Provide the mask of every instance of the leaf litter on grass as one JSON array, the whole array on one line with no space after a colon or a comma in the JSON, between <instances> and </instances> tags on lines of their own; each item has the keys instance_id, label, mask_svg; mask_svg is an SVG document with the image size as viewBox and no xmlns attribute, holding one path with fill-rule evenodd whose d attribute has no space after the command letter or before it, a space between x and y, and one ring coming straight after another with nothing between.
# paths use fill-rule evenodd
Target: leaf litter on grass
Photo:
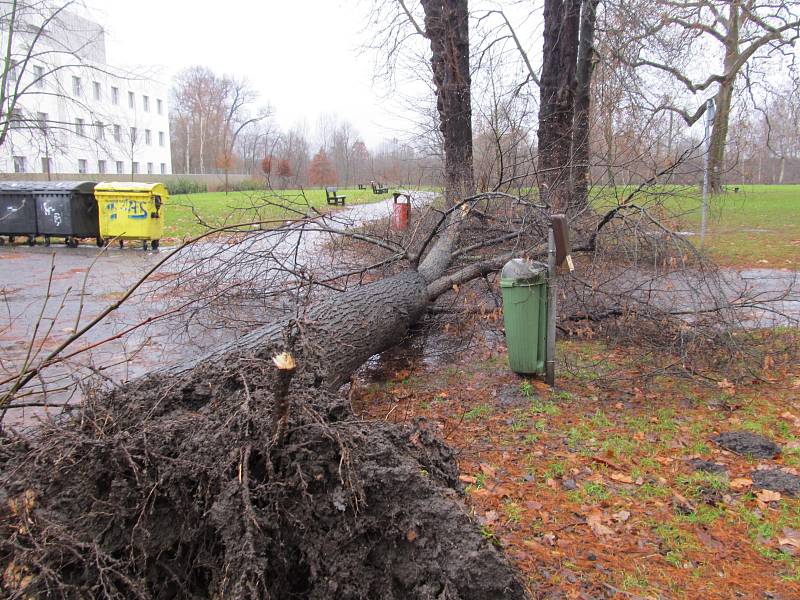
<instances>
[{"instance_id":1,"label":"leaf litter on grass","mask_svg":"<svg viewBox=\"0 0 800 600\"><path fill-rule=\"evenodd\" d=\"M524 380L506 370L495 349L471 353L467 364L415 373L414 384L405 386L408 397L400 400L383 386L364 387L356 396L356 408L363 416L398 421L428 418L457 454L468 507L487 536L503 548L526 578L533 597L604 598L623 593L646 598L669 598L800 597L800 501L770 490L753 489L753 471L800 465L792 451L764 460L732 453L711 440L722 433L748 423L784 449L799 448L800 426L779 414L800 411L800 394L796 385L798 364L773 370L769 379L739 382L733 391L665 375L655 380L637 379L636 353L622 349L605 351L604 370L617 377L596 379L562 374L556 393L538 380ZM570 359L598 356L597 343L565 342L558 348ZM696 464L715 464L712 472L696 468ZM719 399L724 393L727 410L720 410Z\"/></svg>"}]
</instances>

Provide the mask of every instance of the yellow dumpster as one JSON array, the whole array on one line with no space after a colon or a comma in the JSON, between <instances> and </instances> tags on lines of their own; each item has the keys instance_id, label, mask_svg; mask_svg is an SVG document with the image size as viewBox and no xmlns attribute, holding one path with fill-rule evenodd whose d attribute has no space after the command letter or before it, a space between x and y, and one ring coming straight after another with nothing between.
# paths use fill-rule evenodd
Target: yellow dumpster
<instances>
[{"instance_id":1,"label":"yellow dumpster","mask_svg":"<svg viewBox=\"0 0 800 600\"><path fill-rule=\"evenodd\" d=\"M97 184L94 190L95 198L98 203L100 235L104 240L117 239L122 247L124 240L143 240L143 247L147 250L147 243L150 242L152 249L157 249L163 232L164 206L168 199L168 192L165 186L158 183L104 182Z\"/></svg>"}]
</instances>

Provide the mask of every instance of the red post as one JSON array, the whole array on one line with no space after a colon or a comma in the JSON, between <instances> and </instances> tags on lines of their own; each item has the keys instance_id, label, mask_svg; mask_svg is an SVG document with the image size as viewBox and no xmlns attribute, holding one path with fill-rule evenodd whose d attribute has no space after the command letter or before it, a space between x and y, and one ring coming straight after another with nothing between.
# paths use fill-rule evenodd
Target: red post
<instances>
[{"instance_id":1,"label":"red post","mask_svg":"<svg viewBox=\"0 0 800 600\"><path fill-rule=\"evenodd\" d=\"M403 231L407 229L409 224L411 208L410 196L402 193L393 193L394 201L393 212L391 222L393 228L400 231ZM405 198L404 202L399 201L401 198Z\"/></svg>"}]
</instances>

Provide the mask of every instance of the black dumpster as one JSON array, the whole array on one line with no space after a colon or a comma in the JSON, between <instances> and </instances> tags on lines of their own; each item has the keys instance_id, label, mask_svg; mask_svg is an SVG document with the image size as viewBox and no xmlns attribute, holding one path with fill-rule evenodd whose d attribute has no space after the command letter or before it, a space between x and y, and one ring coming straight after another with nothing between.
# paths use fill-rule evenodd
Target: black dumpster
<instances>
[{"instance_id":1,"label":"black dumpster","mask_svg":"<svg viewBox=\"0 0 800 600\"><path fill-rule=\"evenodd\" d=\"M0 236L7 235L12 243L15 236L27 236L29 245L34 245L37 232L36 205L34 197L34 186L38 183L32 182L0 181ZM0 244L4 239L0 237Z\"/></svg>"},{"instance_id":2,"label":"black dumpster","mask_svg":"<svg viewBox=\"0 0 800 600\"><path fill-rule=\"evenodd\" d=\"M99 232L98 209L94 194L95 182L57 181L59 182L38 182L33 185L36 207L38 235L45 236L45 244L49 245L51 237L62 237L70 248L77 246L79 238L94 238L100 246L102 243Z\"/></svg>"}]
</instances>

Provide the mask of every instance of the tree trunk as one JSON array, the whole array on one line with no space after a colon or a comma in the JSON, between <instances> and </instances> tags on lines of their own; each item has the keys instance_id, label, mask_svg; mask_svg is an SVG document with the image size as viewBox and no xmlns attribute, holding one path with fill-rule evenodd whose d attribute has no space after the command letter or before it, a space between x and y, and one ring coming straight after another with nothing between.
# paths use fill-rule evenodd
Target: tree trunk
<instances>
[{"instance_id":1,"label":"tree trunk","mask_svg":"<svg viewBox=\"0 0 800 600\"><path fill-rule=\"evenodd\" d=\"M572 152L573 162L571 174L571 207L573 211L580 211L588 206L589 173L591 80L594 67L594 35L597 6L600 0L581 0L580 35L577 60L577 76L576 85L573 148Z\"/></svg>"},{"instance_id":2,"label":"tree trunk","mask_svg":"<svg viewBox=\"0 0 800 600\"><path fill-rule=\"evenodd\" d=\"M710 138L708 167L709 171L709 187L712 194L719 194L722 190L722 176L725 164L725 152L729 121L733 87L733 80L726 80L721 83L715 99L716 111Z\"/></svg>"},{"instance_id":3,"label":"tree trunk","mask_svg":"<svg viewBox=\"0 0 800 600\"><path fill-rule=\"evenodd\" d=\"M445 198L447 206L452 206L459 199L471 196L474 191L471 115L471 79L469 67L469 40L468 5L466 0L421 0L425 15L425 35L429 39L432 52L431 62L437 95L437 108L440 123L439 127L443 135L445 160Z\"/></svg>"},{"instance_id":4,"label":"tree trunk","mask_svg":"<svg viewBox=\"0 0 800 600\"><path fill-rule=\"evenodd\" d=\"M725 168L725 151L729 124L731 103L736 74L735 65L739 57L739 2L730 2L729 25L725 39L726 54L724 60L724 72L726 76L720 84L715 98L716 106L716 112L713 124L709 149L709 187L712 194L719 194L722 190L722 174Z\"/></svg>"},{"instance_id":5,"label":"tree trunk","mask_svg":"<svg viewBox=\"0 0 800 600\"><path fill-rule=\"evenodd\" d=\"M571 206L570 189L570 174L575 102L576 71L580 7L581 0L544 0L543 63L540 90L540 105L538 141L539 196L557 212L566 211Z\"/></svg>"}]
</instances>

